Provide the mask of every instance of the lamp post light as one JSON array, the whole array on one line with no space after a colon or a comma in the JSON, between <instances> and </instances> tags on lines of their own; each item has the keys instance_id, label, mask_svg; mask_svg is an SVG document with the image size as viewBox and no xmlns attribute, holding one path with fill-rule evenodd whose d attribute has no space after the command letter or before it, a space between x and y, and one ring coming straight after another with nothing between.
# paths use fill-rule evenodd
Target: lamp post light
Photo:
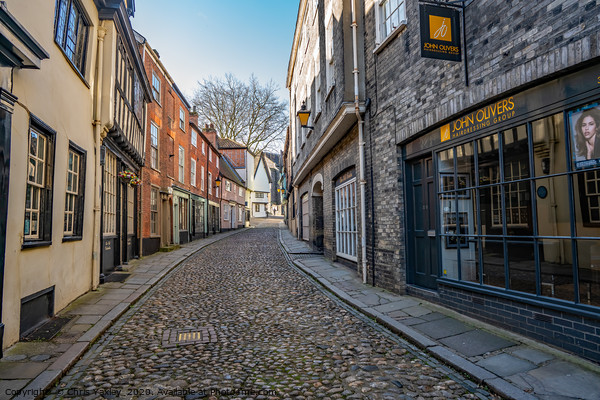
<instances>
[{"instance_id":1,"label":"lamp post light","mask_svg":"<svg viewBox=\"0 0 600 400\"><path fill-rule=\"evenodd\" d=\"M303 101L300 109L297 113L298 119L299 117L300 123L302 128L313 129L315 128L313 126L309 126L307 125L310 115L310 111L306 109L306 106L305 101Z\"/></svg>"}]
</instances>

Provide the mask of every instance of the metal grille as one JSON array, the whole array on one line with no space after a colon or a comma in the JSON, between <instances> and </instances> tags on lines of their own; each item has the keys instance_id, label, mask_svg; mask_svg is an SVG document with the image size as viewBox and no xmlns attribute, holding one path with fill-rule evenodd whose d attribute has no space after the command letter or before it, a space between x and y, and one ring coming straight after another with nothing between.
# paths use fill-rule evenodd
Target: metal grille
<instances>
[{"instance_id":1,"label":"metal grille","mask_svg":"<svg viewBox=\"0 0 600 400\"><path fill-rule=\"evenodd\" d=\"M167 329L163 334L162 341L163 345L187 344L198 343L215 343L217 340L217 336L213 326L209 325L192 329Z\"/></svg>"}]
</instances>

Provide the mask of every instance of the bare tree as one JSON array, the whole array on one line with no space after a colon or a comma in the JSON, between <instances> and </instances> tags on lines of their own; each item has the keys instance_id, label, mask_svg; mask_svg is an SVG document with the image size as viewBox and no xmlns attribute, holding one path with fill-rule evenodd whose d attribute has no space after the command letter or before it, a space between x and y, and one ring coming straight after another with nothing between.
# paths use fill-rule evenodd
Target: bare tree
<instances>
[{"instance_id":1,"label":"bare tree","mask_svg":"<svg viewBox=\"0 0 600 400\"><path fill-rule=\"evenodd\" d=\"M270 81L265 85L261 85L257 78L252 74L248 83L244 83L231 74L226 74L224 79L211 77L207 80L198 83L192 102L203 121L212 123L223 138L228 138L245 144L252 153L256 154L266 149L279 149L284 139L284 132L288 123L286 102L280 100L276 95L277 85Z\"/></svg>"}]
</instances>

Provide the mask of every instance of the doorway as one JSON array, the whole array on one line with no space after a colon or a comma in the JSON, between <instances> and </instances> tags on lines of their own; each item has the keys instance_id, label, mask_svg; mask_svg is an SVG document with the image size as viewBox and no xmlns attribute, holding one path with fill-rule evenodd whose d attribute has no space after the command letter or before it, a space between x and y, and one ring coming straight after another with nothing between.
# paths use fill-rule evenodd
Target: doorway
<instances>
[{"instance_id":1,"label":"doorway","mask_svg":"<svg viewBox=\"0 0 600 400\"><path fill-rule=\"evenodd\" d=\"M309 220L308 197L308 192L301 197L301 204L302 226L302 232L301 234L302 240L307 241L309 240Z\"/></svg>"},{"instance_id":2,"label":"doorway","mask_svg":"<svg viewBox=\"0 0 600 400\"><path fill-rule=\"evenodd\" d=\"M437 280L439 272L436 212L436 191L432 156L407 162L407 216L408 238L408 275L410 283L430 289L437 289Z\"/></svg>"},{"instance_id":3,"label":"doorway","mask_svg":"<svg viewBox=\"0 0 600 400\"><path fill-rule=\"evenodd\" d=\"M323 202L323 194L322 183L319 181L314 184L312 191L312 204L313 216L312 227L313 235L312 246L314 250L321 251L323 250L324 231Z\"/></svg>"}]
</instances>

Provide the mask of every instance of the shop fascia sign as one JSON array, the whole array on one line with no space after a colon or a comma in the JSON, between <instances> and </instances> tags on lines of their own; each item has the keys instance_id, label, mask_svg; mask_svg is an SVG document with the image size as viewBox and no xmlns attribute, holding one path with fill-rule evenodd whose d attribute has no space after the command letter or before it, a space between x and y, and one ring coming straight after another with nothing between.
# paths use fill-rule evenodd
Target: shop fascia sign
<instances>
[{"instance_id":1,"label":"shop fascia sign","mask_svg":"<svg viewBox=\"0 0 600 400\"><path fill-rule=\"evenodd\" d=\"M440 141L443 142L468 134L473 133L484 128L509 120L515 116L515 102L513 97L511 96L479 109L473 112L455 120L445 125L440 128Z\"/></svg>"}]
</instances>

